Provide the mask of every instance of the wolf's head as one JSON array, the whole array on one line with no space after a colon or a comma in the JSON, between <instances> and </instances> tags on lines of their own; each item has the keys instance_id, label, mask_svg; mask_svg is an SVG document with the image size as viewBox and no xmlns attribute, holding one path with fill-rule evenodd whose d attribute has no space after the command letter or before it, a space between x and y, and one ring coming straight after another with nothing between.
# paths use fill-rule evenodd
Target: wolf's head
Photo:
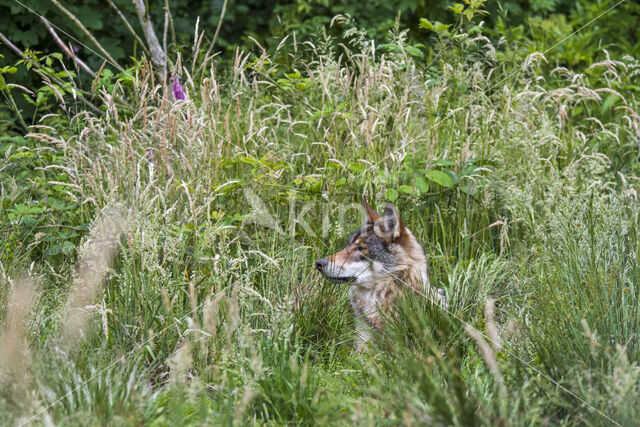
<instances>
[{"instance_id":1,"label":"wolf's head","mask_svg":"<svg viewBox=\"0 0 640 427\"><path fill-rule=\"evenodd\" d=\"M411 276L415 279L429 280L426 276L426 260L422 248L408 228L404 224L395 206L390 203L385 206L384 213L381 217L368 203L363 197L363 205L365 209L367 218L366 223L351 235L345 248L339 252L328 257L316 261L316 267L328 281L336 283L346 283L366 287L383 280Z\"/></svg>"}]
</instances>

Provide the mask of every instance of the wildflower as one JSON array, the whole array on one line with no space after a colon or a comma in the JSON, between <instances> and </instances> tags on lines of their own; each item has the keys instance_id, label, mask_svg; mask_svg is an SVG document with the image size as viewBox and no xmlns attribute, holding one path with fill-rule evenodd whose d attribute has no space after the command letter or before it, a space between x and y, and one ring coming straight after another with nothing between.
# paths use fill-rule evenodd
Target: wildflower
<instances>
[{"instance_id":1,"label":"wildflower","mask_svg":"<svg viewBox=\"0 0 640 427\"><path fill-rule=\"evenodd\" d=\"M148 154L149 162L153 162L153 152L149 152Z\"/></svg>"},{"instance_id":2,"label":"wildflower","mask_svg":"<svg viewBox=\"0 0 640 427\"><path fill-rule=\"evenodd\" d=\"M186 98L182 87L177 77L173 76L171 80L172 87L174 98L177 100L185 100Z\"/></svg>"}]
</instances>

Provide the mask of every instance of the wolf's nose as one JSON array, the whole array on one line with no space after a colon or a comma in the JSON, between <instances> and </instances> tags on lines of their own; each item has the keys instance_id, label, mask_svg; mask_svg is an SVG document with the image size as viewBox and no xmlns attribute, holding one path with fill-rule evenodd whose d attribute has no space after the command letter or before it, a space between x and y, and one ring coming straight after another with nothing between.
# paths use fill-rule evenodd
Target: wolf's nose
<instances>
[{"instance_id":1,"label":"wolf's nose","mask_svg":"<svg viewBox=\"0 0 640 427\"><path fill-rule=\"evenodd\" d=\"M317 269L321 271L328 263L329 262L325 259L319 259L321 260L317 260L315 264Z\"/></svg>"}]
</instances>

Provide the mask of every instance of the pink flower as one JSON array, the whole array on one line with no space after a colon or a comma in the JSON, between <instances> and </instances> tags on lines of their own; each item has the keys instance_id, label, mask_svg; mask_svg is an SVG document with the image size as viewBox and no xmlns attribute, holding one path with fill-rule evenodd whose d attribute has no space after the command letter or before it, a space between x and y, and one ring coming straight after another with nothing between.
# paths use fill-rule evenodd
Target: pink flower
<instances>
[{"instance_id":1,"label":"pink flower","mask_svg":"<svg viewBox=\"0 0 640 427\"><path fill-rule=\"evenodd\" d=\"M174 97L177 100L185 100L186 98L182 87L177 77L173 76L171 79L171 83Z\"/></svg>"}]
</instances>

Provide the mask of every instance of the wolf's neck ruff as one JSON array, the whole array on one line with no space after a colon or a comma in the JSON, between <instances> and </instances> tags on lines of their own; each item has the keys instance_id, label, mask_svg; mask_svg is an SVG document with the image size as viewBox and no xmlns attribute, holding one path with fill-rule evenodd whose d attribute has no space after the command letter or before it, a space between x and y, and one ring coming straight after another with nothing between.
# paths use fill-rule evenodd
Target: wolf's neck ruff
<instances>
[{"instance_id":1,"label":"wolf's neck ruff","mask_svg":"<svg viewBox=\"0 0 640 427\"><path fill-rule=\"evenodd\" d=\"M360 319L369 326L379 330L383 329L382 318L389 313L397 296L408 288L412 289L421 294L428 293L430 288L428 276L426 259L422 248L410 231L406 229L409 234L407 241L408 247L399 248L389 247L390 252L395 254L393 270L388 271L376 272L375 267L371 279L366 282L352 284L349 291L351 303L356 319Z\"/></svg>"},{"instance_id":2,"label":"wolf's neck ruff","mask_svg":"<svg viewBox=\"0 0 640 427\"><path fill-rule=\"evenodd\" d=\"M337 253L317 261L315 267L330 281L336 283L347 283L351 285L349 291L351 305L357 320L357 348L361 348L369 337L366 326L381 330L383 326L384 315L389 313L398 294L406 289L413 289L416 293L432 298L434 302L438 300L438 294L431 289L427 272L427 261L422 247L409 229L405 226L394 205L387 204L382 217L364 199L363 203L367 216L367 222L359 229L351 235L345 248Z\"/></svg>"}]
</instances>

